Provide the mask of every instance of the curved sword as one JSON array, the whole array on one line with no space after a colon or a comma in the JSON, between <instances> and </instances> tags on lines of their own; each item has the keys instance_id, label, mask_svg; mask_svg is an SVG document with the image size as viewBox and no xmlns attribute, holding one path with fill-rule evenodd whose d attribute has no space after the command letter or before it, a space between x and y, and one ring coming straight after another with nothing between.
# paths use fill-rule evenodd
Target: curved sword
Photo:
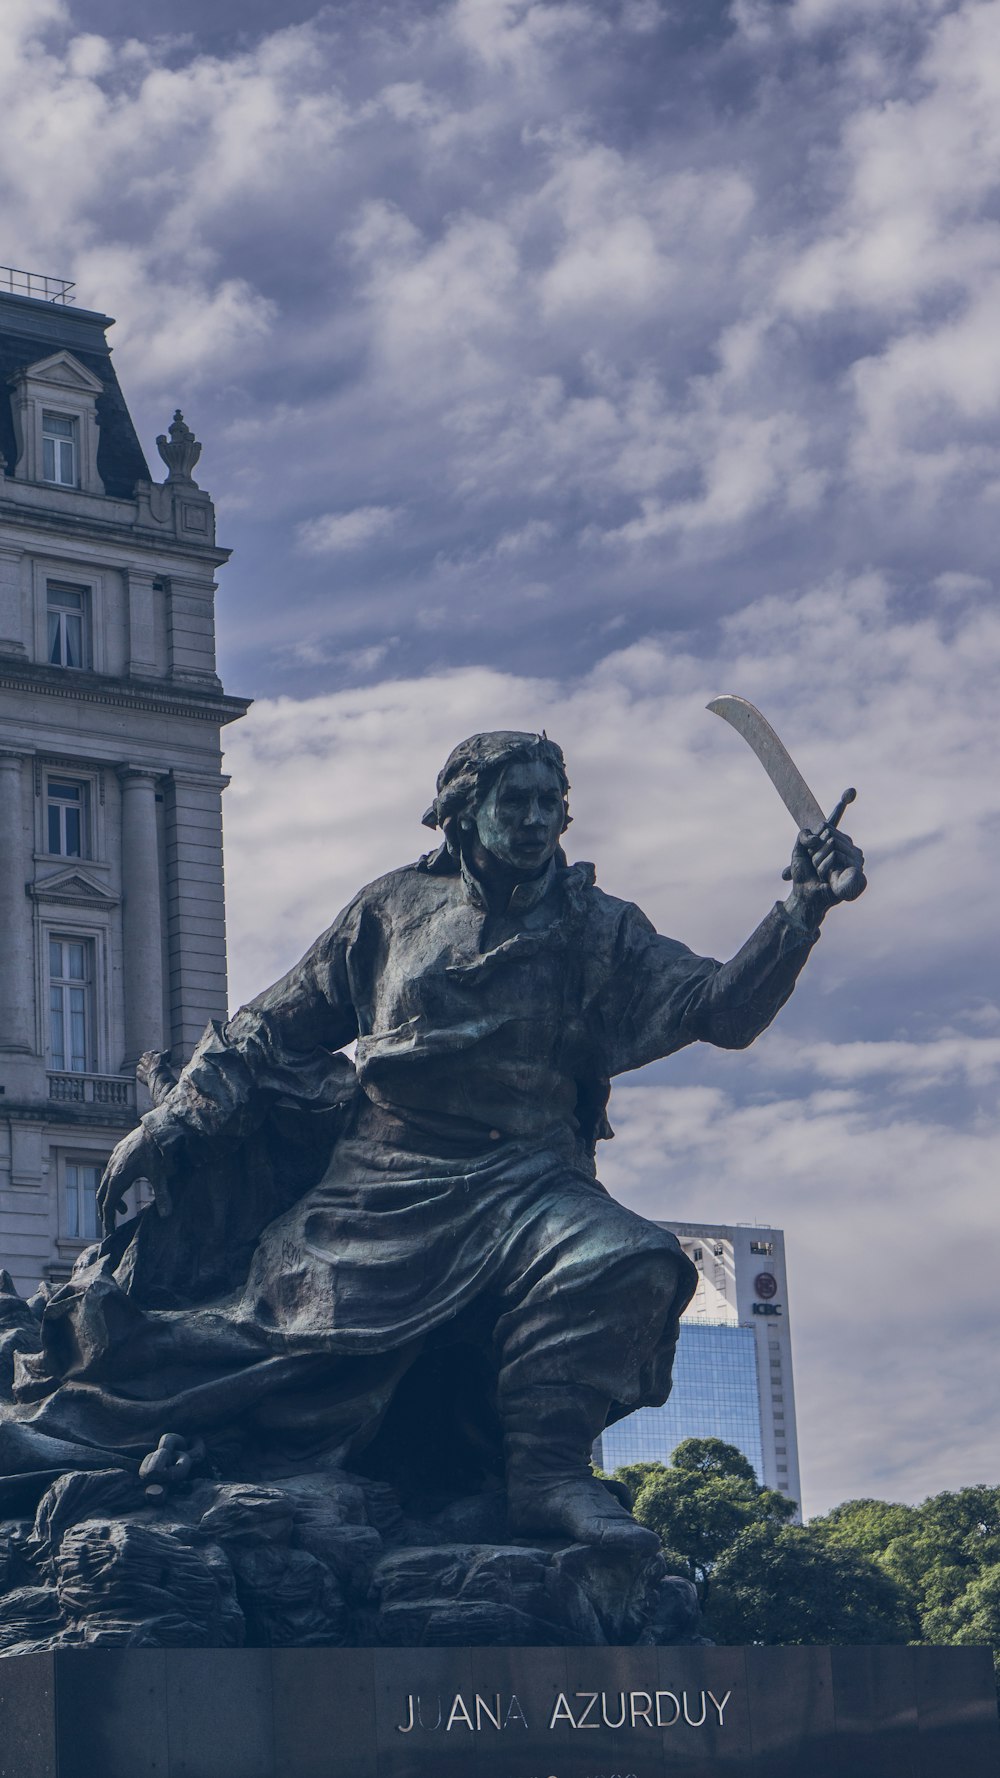
<instances>
[{"instance_id":1,"label":"curved sword","mask_svg":"<svg viewBox=\"0 0 1000 1778\"><path fill-rule=\"evenodd\" d=\"M759 759L798 828L816 834L836 828L846 808L857 797L855 788L846 789L832 814L827 816L775 731L759 710L747 700L735 695L727 694L710 701L707 709L721 717L742 735ZM860 894L867 883L860 867L851 866L832 875L829 886L838 900L853 900Z\"/></svg>"}]
</instances>

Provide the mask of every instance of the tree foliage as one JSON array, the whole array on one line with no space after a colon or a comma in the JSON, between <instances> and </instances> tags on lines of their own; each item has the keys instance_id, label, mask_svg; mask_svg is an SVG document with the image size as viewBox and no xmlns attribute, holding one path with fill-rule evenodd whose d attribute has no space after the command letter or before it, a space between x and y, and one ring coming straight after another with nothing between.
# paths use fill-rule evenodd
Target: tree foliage
<instances>
[{"instance_id":1,"label":"tree foliage","mask_svg":"<svg viewBox=\"0 0 1000 1778\"><path fill-rule=\"evenodd\" d=\"M615 1472L633 1493L635 1517L658 1533L671 1564L699 1584L709 1635L724 1643L847 1643L910 1642L987 1644L1000 1651L1000 1487L976 1486L937 1495L916 1506L870 1499L849 1500L805 1527L789 1524L795 1509L785 1496L761 1486L744 1454L719 1439L688 1439L677 1448L669 1465L653 1463L630 1465Z\"/></svg>"},{"instance_id":2,"label":"tree foliage","mask_svg":"<svg viewBox=\"0 0 1000 1778\"><path fill-rule=\"evenodd\" d=\"M918 1640L931 1643L979 1643L1000 1650L1000 1488L980 1485L934 1495L915 1507L869 1500L848 1501L812 1523L810 1529L832 1547L862 1547L905 1591L919 1620Z\"/></svg>"},{"instance_id":3,"label":"tree foliage","mask_svg":"<svg viewBox=\"0 0 1000 1778\"><path fill-rule=\"evenodd\" d=\"M905 1589L869 1557L860 1552L825 1542L806 1527L756 1524L741 1533L716 1565L707 1622L714 1640L729 1644L872 1644L908 1642L918 1634L917 1618Z\"/></svg>"},{"instance_id":4,"label":"tree foliage","mask_svg":"<svg viewBox=\"0 0 1000 1778\"><path fill-rule=\"evenodd\" d=\"M739 1450L717 1438L691 1438L677 1446L670 1466L654 1463L626 1466L615 1472L633 1492L635 1516L640 1523L656 1531L676 1566L697 1584L704 1604L716 1562L747 1527L764 1524L780 1525L794 1515L794 1503L776 1491L761 1487L749 1462Z\"/></svg>"}]
</instances>

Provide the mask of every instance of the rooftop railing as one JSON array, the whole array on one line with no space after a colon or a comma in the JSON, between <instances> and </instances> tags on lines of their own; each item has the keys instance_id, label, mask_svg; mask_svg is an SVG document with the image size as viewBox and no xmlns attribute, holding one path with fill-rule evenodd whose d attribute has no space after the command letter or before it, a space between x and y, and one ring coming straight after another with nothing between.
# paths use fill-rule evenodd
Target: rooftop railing
<instances>
[{"instance_id":1,"label":"rooftop railing","mask_svg":"<svg viewBox=\"0 0 1000 1778\"><path fill-rule=\"evenodd\" d=\"M0 266L0 291L5 291L39 300L68 305L75 303L75 283L64 279L7 266Z\"/></svg>"}]
</instances>

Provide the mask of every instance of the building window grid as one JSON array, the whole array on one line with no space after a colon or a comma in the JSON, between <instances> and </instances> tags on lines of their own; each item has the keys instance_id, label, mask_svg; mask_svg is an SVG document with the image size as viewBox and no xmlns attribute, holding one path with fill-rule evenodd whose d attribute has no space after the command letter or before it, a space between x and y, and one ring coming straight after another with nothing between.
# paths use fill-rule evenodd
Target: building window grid
<instances>
[{"instance_id":1,"label":"building window grid","mask_svg":"<svg viewBox=\"0 0 1000 1778\"><path fill-rule=\"evenodd\" d=\"M57 485L74 487L78 485L77 448L77 421L72 417L43 409L42 424L43 466L43 480Z\"/></svg>"},{"instance_id":2,"label":"building window grid","mask_svg":"<svg viewBox=\"0 0 1000 1778\"><path fill-rule=\"evenodd\" d=\"M47 589L47 664L72 668L83 668L86 664L86 589L50 583Z\"/></svg>"},{"instance_id":3,"label":"building window grid","mask_svg":"<svg viewBox=\"0 0 1000 1778\"><path fill-rule=\"evenodd\" d=\"M663 1407L641 1409L606 1430L602 1438L603 1464L609 1470L627 1463L650 1461L668 1462L673 1450L686 1436L719 1437L737 1446L749 1459L759 1480L763 1481L763 1445L760 1418L756 1340L752 1329L735 1326L704 1326L687 1322L683 1326L676 1356L673 1394Z\"/></svg>"},{"instance_id":4,"label":"building window grid","mask_svg":"<svg viewBox=\"0 0 1000 1778\"><path fill-rule=\"evenodd\" d=\"M49 976L49 1025L50 1065L54 1072L87 1073L93 1068L92 1003L94 974L92 941L50 934L48 946Z\"/></svg>"},{"instance_id":5,"label":"building window grid","mask_svg":"<svg viewBox=\"0 0 1000 1778\"><path fill-rule=\"evenodd\" d=\"M87 827L88 805L87 787L85 783L65 778L49 777L46 784L46 842L48 854L80 858L87 856Z\"/></svg>"}]
</instances>

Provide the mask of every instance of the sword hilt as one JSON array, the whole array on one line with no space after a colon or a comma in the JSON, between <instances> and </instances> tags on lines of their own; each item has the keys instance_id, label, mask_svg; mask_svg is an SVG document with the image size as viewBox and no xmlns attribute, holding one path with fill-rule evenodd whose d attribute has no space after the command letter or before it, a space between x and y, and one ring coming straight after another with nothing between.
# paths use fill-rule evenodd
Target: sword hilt
<instances>
[{"instance_id":1,"label":"sword hilt","mask_svg":"<svg viewBox=\"0 0 1000 1778\"><path fill-rule=\"evenodd\" d=\"M827 884L837 901L850 901L857 898L867 885L863 870L858 866L852 865L833 873ZM850 787L843 792L836 806L819 831L820 835L829 833L838 827L846 808L857 798L856 788ZM787 881L792 879L791 865L782 871L782 879Z\"/></svg>"},{"instance_id":2,"label":"sword hilt","mask_svg":"<svg viewBox=\"0 0 1000 1778\"><path fill-rule=\"evenodd\" d=\"M821 831L828 831L837 828L846 809L856 798L858 792L852 786L844 791L834 810L827 819Z\"/></svg>"}]
</instances>

